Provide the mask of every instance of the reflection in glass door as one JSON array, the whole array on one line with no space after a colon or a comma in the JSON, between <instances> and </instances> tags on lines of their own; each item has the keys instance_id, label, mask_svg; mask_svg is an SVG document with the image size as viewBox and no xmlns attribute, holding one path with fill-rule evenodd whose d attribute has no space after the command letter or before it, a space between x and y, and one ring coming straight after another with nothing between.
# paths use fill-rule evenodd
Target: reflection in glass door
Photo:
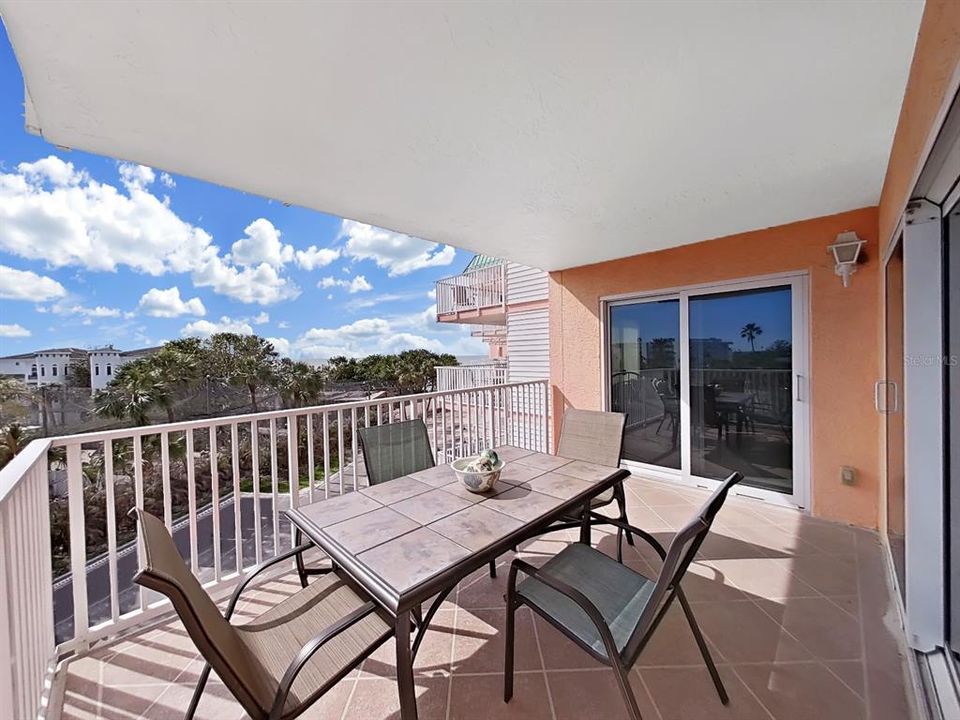
<instances>
[{"instance_id":1,"label":"reflection in glass door","mask_svg":"<svg viewBox=\"0 0 960 720\"><path fill-rule=\"evenodd\" d=\"M689 346L691 430L691 471L693 475L718 480L736 471L744 475L743 484L788 494L793 493L792 296L790 285L689 297Z\"/></svg>"},{"instance_id":2,"label":"reflection in glass door","mask_svg":"<svg viewBox=\"0 0 960 720\"><path fill-rule=\"evenodd\" d=\"M797 481L804 476L806 441L803 399L796 397L804 371L805 345L802 278L792 278L772 285L758 281L673 291L644 299L611 301L607 310L608 408L627 414L623 456L625 460L695 484L708 485L737 471L745 475L741 486L755 495L804 506L806 485Z\"/></svg>"},{"instance_id":3,"label":"reflection in glass door","mask_svg":"<svg viewBox=\"0 0 960 720\"><path fill-rule=\"evenodd\" d=\"M627 414L623 453L624 459L675 469L680 469L680 404L679 349L680 327L679 300L670 299L614 306L610 310L610 369L611 409Z\"/></svg>"}]
</instances>

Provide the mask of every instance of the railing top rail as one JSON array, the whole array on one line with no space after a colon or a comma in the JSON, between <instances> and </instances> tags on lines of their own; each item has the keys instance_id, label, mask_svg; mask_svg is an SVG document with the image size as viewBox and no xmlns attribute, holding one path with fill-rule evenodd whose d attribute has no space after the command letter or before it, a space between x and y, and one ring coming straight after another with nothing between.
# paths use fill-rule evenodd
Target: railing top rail
<instances>
[{"instance_id":1,"label":"railing top rail","mask_svg":"<svg viewBox=\"0 0 960 720\"><path fill-rule=\"evenodd\" d=\"M471 276L484 273L491 274L496 273L498 276L501 272L501 268L506 264L504 262L499 264L477 268L441 278L435 281L438 284L452 281L458 278L463 277Z\"/></svg>"},{"instance_id":2,"label":"railing top rail","mask_svg":"<svg viewBox=\"0 0 960 720\"><path fill-rule=\"evenodd\" d=\"M52 438L40 438L32 441L7 464L0 472L0 505L26 475L36 462L42 459L52 444Z\"/></svg>"},{"instance_id":3,"label":"railing top rail","mask_svg":"<svg viewBox=\"0 0 960 720\"><path fill-rule=\"evenodd\" d=\"M170 432L185 431L214 426L226 426L236 423L244 423L321 413L347 410L391 403L403 403L484 390L499 390L528 385L547 383L547 378L536 380L531 380L474 387L398 396L393 396L340 403L243 414L239 415L206 418L194 420L143 426L138 426L48 438L49 447L62 447L79 443L100 442L110 439L126 438Z\"/></svg>"}]
</instances>

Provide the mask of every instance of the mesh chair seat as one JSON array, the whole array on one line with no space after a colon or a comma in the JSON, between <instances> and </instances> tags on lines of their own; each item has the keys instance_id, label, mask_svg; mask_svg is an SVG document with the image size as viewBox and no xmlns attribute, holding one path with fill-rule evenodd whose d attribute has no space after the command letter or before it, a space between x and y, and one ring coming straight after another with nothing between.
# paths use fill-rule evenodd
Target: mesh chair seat
<instances>
[{"instance_id":1,"label":"mesh chair seat","mask_svg":"<svg viewBox=\"0 0 960 720\"><path fill-rule=\"evenodd\" d=\"M595 549L582 543L573 543L544 564L543 571L569 585L583 594L597 607L610 629L618 651L623 652L653 592L656 583ZM606 649L596 627L587 615L573 600L534 577L527 577L517 585L516 593L528 603L537 607L545 618L562 628L592 654L601 659L606 659Z\"/></svg>"},{"instance_id":2,"label":"mesh chair seat","mask_svg":"<svg viewBox=\"0 0 960 720\"><path fill-rule=\"evenodd\" d=\"M407 421L360 428L359 434L363 456L369 483L373 485L388 481L409 474L433 467L435 464L426 425L421 418Z\"/></svg>"},{"instance_id":3,"label":"mesh chair seat","mask_svg":"<svg viewBox=\"0 0 960 720\"><path fill-rule=\"evenodd\" d=\"M320 577L307 587L267 610L251 622L236 627L240 640L267 677L272 688L277 687L284 673L306 643L337 621L363 606L365 601L337 576L331 573ZM365 617L332 639L317 652L298 674L287 699L285 710L289 712L306 700L316 689L324 686L342 672L343 668L353 666L369 653L371 646L378 645L392 634L392 628L376 613Z\"/></svg>"}]
</instances>

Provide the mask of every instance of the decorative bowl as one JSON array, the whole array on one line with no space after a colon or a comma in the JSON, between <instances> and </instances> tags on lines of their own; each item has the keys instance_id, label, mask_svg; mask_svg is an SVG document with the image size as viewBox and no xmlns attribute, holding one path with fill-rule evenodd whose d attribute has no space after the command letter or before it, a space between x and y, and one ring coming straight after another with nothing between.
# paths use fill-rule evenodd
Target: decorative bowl
<instances>
[{"instance_id":1,"label":"decorative bowl","mask_svg":"<svg viewBox=\"0 0 960 720\"><path fill-rule=\"evenodd\" d=\"M494 485L499 478L502 470L506 463L499 458L491 471L472 471L466 469L470 464L478 460L479 456L471 456L452 461L451 467L464 487L471 492L480 493L488 492Z\"/></svg>"}]
</instances>

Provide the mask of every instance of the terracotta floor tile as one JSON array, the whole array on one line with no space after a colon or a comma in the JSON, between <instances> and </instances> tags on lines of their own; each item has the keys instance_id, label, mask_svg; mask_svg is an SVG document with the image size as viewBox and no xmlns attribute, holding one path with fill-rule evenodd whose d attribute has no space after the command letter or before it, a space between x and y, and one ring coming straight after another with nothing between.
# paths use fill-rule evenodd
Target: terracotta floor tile
<instances>
[{"instance_id":1,"label":"terracotta floor tile","mask_svg":"<svg viewBox=\"0 0 960 720\"><path fill-rule=\"evenodd\" d=\"M389 679L373 678L358 680L343 715L343 720L400 720L399 698L395 681ZM415 679L418 716L419 720L445 720L450 677L420 677Z\"/></svg>"},{"instance_id":2,"label":"terracotta floor tile","mask_svg":"<svg viewBox=\"0 0 960 720\"><path fill-rule=\"evenodd\" d=\"M450 661L454 638L454 610L441 609L437 612L429 626L414 663L414 669L417 674L430 675L449 674ZM373 677L396 678L396 642L391 637L363 662L360 674L361 678Z\"/></svg>"},{"instance_id":3,"label":"terracotta floor tile","mask_svg":"<svg viewBox=\"0 0 960 720\"><path fill-rule=\"evenodd\" d=\"M723 578L725 583L729 583L751 596L759 598L806 597L818 597L819 593L792 573L792 559L766 558L745 559L711 560L702 562L702 564L711 567Z\"/></svg>"},{"instance_id":4,"label":"terracotta floor tile","mask_svg":"<svg viewBox=\"0 0 960 720\"><path fill-rule=\"evenodd\" d=\"M472 574L460 583L455 603L461 608L505 608L505 597L509 567L509 561L499 561L497 569L497 578L490 578L488 568L484 568Z\"/></svg>"},{"instance_id":5,"label":"terracotta floor tile","mask_svg":"<svg viewBox=\"0 0 960 720\"><path fill-rule=\"evenodd\" d=\"M737 666L736 671L765 707L779 720L862 720L866 717L864 705L855 694L819 663L787 663L779 664Z\"/></svg>"},{"instance_id":6,"label":"terracotta floor tile","mask_svg":"<svg viewBox=\"0 0 960 720\"><path fill-rule=\"evenodd\" d=\"M540 617L535 618L537 633L543 658L544 667L551 670L562 669L597 669L606 667L598 661L545 620Z\"/></svg>"},{"instance_id":7,"label":"terracotta floor tile","mask_svg":"<svg viewBox=\"0 0 960 720\"><path fill-rule=\"evenodd\" d=\"M769 714L730 668L720 668L720 675L729 697L729 705L723 705L706 668L641 668L640 673L663 720L770 720Z\"/></svg>"},{"instance_id":8,"label":"terracotta floor tile","mask_svg":"<svg viewBox=\"0 0 960 720\"><path fill-rule=\"evenodd\" d=\"M781 628L779 624L752 601L738 602L713 602L699 603L694 609L698 622L707 638L717 647L726 662L764 662L802 660L811 659L811 654Z\"/></svg>"},{"instance_id":9,"label":"terracotta floor tile","mask_svg":"<svg viewBox=\"0 0 960 720\"><path fill-rule=\"evenodd\" d=\"M547 679L554 706L557 720L629 720L626 707L613 671L609 669L589 670L555 671L547 673ZM653 720L658 716L639 677L635 672L630 672L630 683L640 711L643 718Z\"/></svg>"},{"instance_id":10,"label":"terracotta floor tile","mask_svg":"<svg viewBox=\"0 0 960 720\"><path fill-rule=\"evenodd\" d=\"M830 596L839 595L857 595L858 589L857 562L855 556L850 555L830 556L816 556L806 555L795 557L790 560L790 567L793 573L804 582L822 594Z\"/></svg>"},{"instance_id":11,"label":"terracotta floor tile","mask_svg":"<svg viewBox=\"0 0 960 720\"><path fill-rule=\"evenodd\" d=\"M703 659L686 619L678 603L674 603L668 611L641 654L637 662L637 666L702 666ZM712 603L704 603L693 608L694 614L702 629L701 608ZM708 639L715 662L720 662L720 656L716 649Z\"/></svg>"},{"instance_id":12,"label":"terracotta floor tile","mask_svg":"<svg viewBox=\"0 0 960 720\"><path fill-rule=\"evenodd\" d=\"M457 613L452 670L454 674L483 673L501 673L504 665L504 629L505 610L471 610L461 609ZM515 643L515 668L519 670L541 669L542 665L533 630L532 615L528 608L522 607L516 612Z\"/></svg>"},{"instance_id":13,"label":"terracotta floor tile","mask_svg":"<svg viewBox=\"0 0 960 720\"><path fill-rule=\"evenodd\" d=\"M543 672L516 674L514 681L514 695L509 703L503 702L503 675L465 676L453 676L450 695L449 720L549 720L552 716Z\"/></svg>"},{"instance_id":14,"label":"terracotta floor tile","mask_svg":"<svg viewBox=\"0 0 960 720\"><path fill-rule=\"evenodd\" d=\"M247 717L242 707L222 683L209 683L205 688L203 696L198 706L196 720L240 720ZM177 683L170 686L145 713L144 717L153 720L182 720L194 692L194 685Z\"/></svg>"},{"instance_id":15,"label":"terracotta floor tile","mask_svg":"<svg viewBox=\"0 0 960 720\"><path fill-rule=\"evenodd\" d=\"M790 598L779 601L757 600L757 604L816 657L821 660L859 660L862 656L860 625L856 619L826 598Z\"/></svg>"},{"instance_id":16,"label":"terracotta floor tile","mask_svg":"<svg viewBox=\"0 0 960 720\"><path fill-rule=\"evenodd\" d=\"M746 594L735 586L715 568L704 562L696 561L691 563L681 582L681 586L689 601L694 602L710 600L738 600L748 598Z\"/></svg>"},{"instance_id":17,"label":"terracotta floor tile","mask_svg":"<svg viewBox=\"0 0 960 720\"><path fill-rule=\"evenodd\" d=\"M834 673L853 691L862 698L864 697L864 663L861 661L825 661L823 664Z\"/></svg>"}]
</instances>

